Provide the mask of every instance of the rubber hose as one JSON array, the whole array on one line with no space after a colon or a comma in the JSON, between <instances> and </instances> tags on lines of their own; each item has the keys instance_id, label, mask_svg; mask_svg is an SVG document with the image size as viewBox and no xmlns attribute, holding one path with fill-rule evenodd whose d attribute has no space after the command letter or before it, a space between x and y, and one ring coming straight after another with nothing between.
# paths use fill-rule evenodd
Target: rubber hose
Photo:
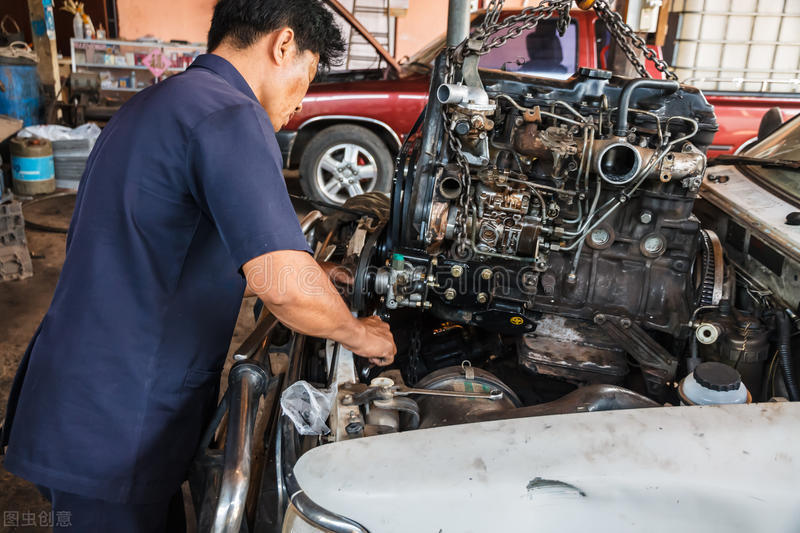
<instances>
[{"instance_id":1,"label":"rubber hose","mask_svg":"<svg viewBox=\"0 0 800 533\"><path fill-rule=\"evenodd\" d=\"M791 349L791 327L790 320L786 313L782 311L777 314L777 321L779 342L778 349L781 366L783 371L784 381L791 401L798 401L800 394L795 377Z\"/></svg>"}]
</instances>

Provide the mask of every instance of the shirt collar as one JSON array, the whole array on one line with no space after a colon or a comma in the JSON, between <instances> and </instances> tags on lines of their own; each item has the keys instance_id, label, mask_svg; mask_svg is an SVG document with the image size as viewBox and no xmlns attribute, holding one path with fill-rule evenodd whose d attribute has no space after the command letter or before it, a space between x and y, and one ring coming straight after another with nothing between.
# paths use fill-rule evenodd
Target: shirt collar
<instances>
[{"instance_id":1,"label":"shirt collar","mask_svg":"<svg viewBox=\"0 0 800 533\"><path fill-rule=\"evenodd\" d=\"M232 86L250 98L257 102L259 101L250 86L244 78L239 72L230 62L218 55L207 53L198 56L190 66L189 68L199 67L208 69L220 76Z\"/></svg>"}]
</instances>

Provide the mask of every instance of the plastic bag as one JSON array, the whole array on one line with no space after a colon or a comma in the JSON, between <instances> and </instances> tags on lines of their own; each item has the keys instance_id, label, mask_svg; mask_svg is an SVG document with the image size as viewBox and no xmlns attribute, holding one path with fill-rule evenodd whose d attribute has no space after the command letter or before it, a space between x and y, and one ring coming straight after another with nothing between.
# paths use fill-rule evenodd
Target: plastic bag
<instances>
[{"instance_id":1,"label":"plastic bag","mask_svg":"<svg viewBox=\"0 0 800 533\"><path fill-rule=\"evenodd\" d=\"M302 380L291 385L282 393L280 402L283 412L290 418L301 435L324 435L331 432L326 424L332 405L337 393L336 389L325 391L319 390Z\"/></svg>"},{"instance_id":2,"label":"plastic bag","mask_svg":"<svg viewBox=\"0 0 800 533\"><path fill-rule=\"evenodd\" d=\"M77 140L88 139L92 146L101 132L100 127L93 123L88 123L73 129L58 125L48 125L30 126L22 130L18 133L18 137L24 138L31 137L39 137L50 141L69 140Z\"/></svg>"}]
</instances>

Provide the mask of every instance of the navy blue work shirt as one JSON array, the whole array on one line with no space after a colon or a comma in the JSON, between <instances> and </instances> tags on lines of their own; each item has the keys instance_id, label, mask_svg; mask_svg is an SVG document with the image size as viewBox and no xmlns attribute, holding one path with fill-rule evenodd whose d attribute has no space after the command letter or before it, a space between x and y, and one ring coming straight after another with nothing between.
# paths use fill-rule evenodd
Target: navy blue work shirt
<instances>
[{"instance_id":1,"label":"navy blue work shirt","mask_svg":"<svg viewBox=\"0 0 800 533\"><path fill-rule=\"evenodd\" d=\"M183 480L216 397L218 383L246 285L240 269L250 259L277 250L308 250L282 176L282 159L270 120L242 75L225 59L211 54L199 56L188 70L137 94L117 112L102 132L90 157L80 187L68 237L65 263L50 307L28 349L13 386L5 428L9 442L4 466L11 472L41 485L102 500L149 503L169 498Z\"/></svg>"}]
</instances>

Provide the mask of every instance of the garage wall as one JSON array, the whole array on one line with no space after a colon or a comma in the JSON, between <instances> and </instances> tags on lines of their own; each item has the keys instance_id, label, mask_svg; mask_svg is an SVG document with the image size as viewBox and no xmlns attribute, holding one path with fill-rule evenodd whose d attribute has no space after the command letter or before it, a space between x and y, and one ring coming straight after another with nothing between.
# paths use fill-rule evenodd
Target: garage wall
<instances>
[{"instance_id":1,"label":"garage wall","mask_svg":"<svg viewBox=\"0 0 800 533\"><path fill-rule=\"evenodd\" d=\"M117 0L120 36L125 39L135 39L144 35L151 34L163 40L178 39L194 42L205 42L213 10L216 0Z\"/></svg>"},{"instance_id":2,"label":"garage wall","mask_svg":"<svg viewBox=\"0 0 800 533\"><path fill-rule=\"evenodd\" d=\"M426 44L446 32L448 0L409 0L409 8L406 16L397 19L396 43L395 57L399 58L412 55ZM528 0L507 0L504 6L510 8L539 3Z\"/></svg>"},{"instance_id":3,"label":"garage wall","mask_svg":"<svg viewBox=\"0 0 800 533\"><path fill-rule=\"evenodd\" d=\"M161 39L183 39L192 42L205 42L215 0L117 0L120 34L123 38L134 39L147 34L152 34ZM411 55L427 43L446 31L447 8L448 0L409 0L409 8L406 16L397 19L395 57L400 58L406 55ZM533 3L529 0L506 0L506 7L519 7Z\"/></svg>"}]
</instances>

